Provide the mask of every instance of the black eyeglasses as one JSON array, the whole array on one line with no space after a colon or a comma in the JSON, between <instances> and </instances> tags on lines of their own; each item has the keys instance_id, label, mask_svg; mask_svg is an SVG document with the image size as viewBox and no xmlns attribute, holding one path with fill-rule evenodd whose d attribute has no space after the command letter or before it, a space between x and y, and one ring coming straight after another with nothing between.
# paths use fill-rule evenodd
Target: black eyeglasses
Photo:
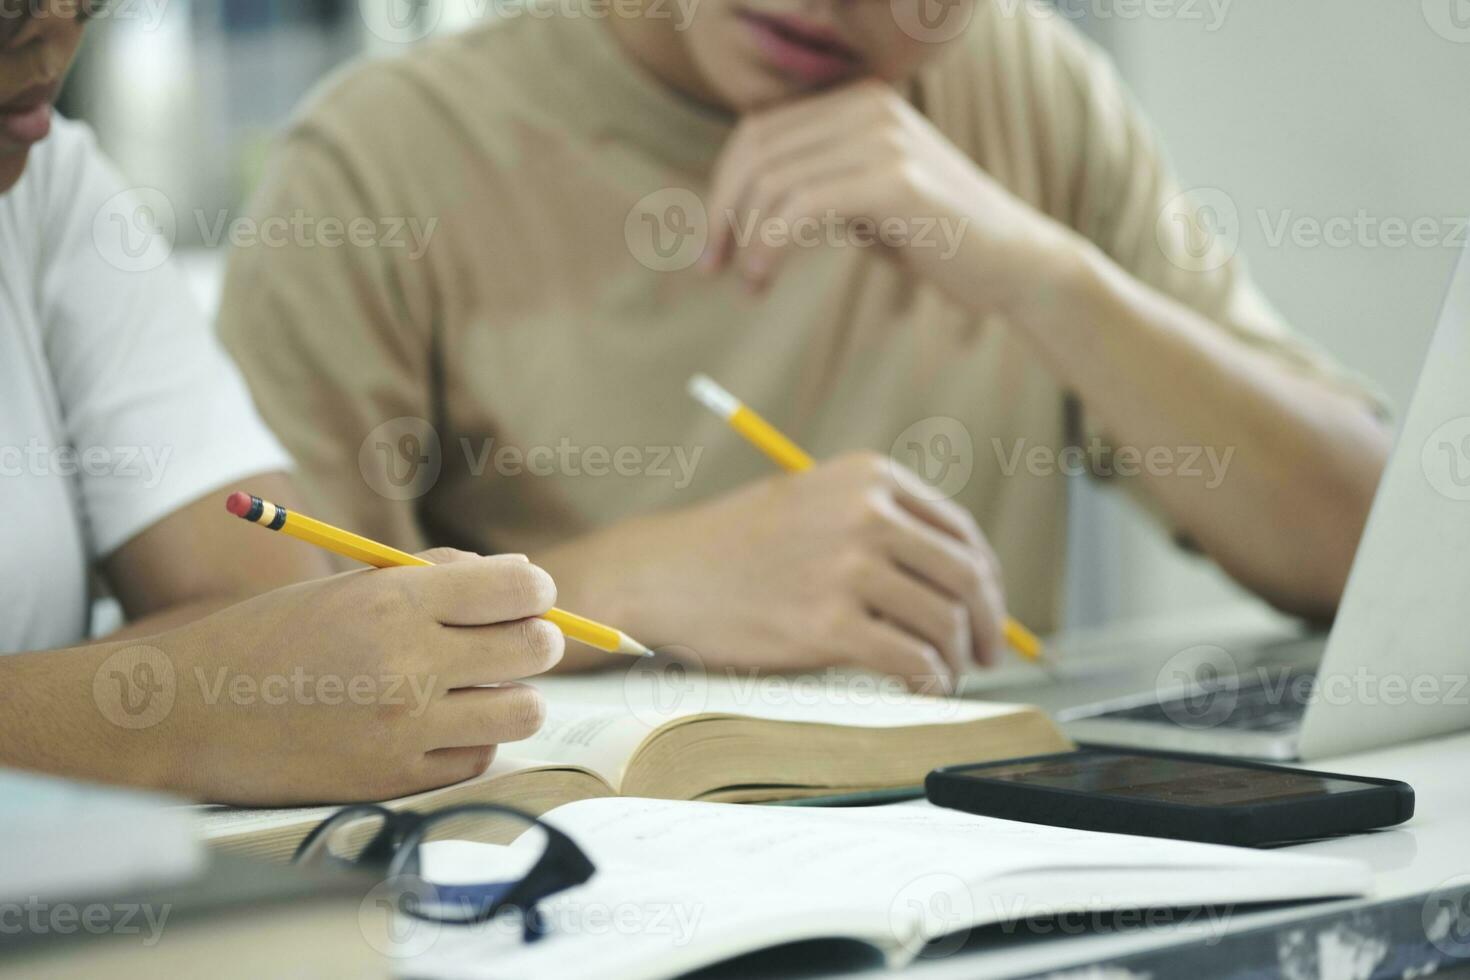
<instances>
[{"instance_id":1,"label":"black eyeglasses","mask_svg":"<svg viewBox=\"0 0 1470 980\"><path fill-rule=\"evenodd\" d=\"M417 919L451 925L472 925L489 922L505 914L519 914L525 942L534 942L546 935L546 924L538 908L545 899L590 880L596 867L568 836L532 816L507 807L490 804L462 805L426 814L369 805L346 807L314 829L299 846L292 862L305 865L337 864L383 872L389 882L405 882L400 910ZM494 881L455 882L434 870L426 880L421 852L424 844L447 841L470 841L506 845L494 854Z\"/></svg>"}]
</instances>

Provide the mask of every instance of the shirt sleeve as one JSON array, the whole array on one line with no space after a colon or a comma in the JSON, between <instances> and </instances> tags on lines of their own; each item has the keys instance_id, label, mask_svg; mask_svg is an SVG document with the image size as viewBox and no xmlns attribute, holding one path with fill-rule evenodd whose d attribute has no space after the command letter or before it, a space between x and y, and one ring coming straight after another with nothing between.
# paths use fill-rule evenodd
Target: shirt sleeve
<instances>
[{"instance_id":1,"label":"shirt sleeve","mask_svg":"<svg viewBox=\"0 0 1470 980\"><path fill-rule=\"evenodd\" d=\"M45 159L32 162L44 167L42 248L38 295L45 351L61 408L60 425L74 455L82 508L93 554L104 557L173 512L215 490L254 475L288 470L289 458L259 417L237 370L219 346L179 270L169 260L173 226L180 216L157 191L129 187L102 157L89 130L78 124L59 120Z\"/></svg>"},{"instance_id":2,"label":"shirt sleeve","mask_svg":"<svg viewBox=\"0 0 1470 980\"><path fill-rule=\"evenodd\" d=\"M235 247L229 263L219 326L220 338L240 364L264 414L298 462L302 492L320 517L412 553L427 546L418 511L436 484L443 462L437 420L431 318L421 279L403 266L414 259L340 234L314 247ZM377 227L384 216L420 213L396 202L395 187L414 183L414 174L397 173L372 144L376 134L365 120L384 110L361 104L397 96L391 79L367 80L331 92L328 107L311 110L284 136L249 212L261 229L288 222L323 236L342 228Z\"/></svg>"},{"instance_id":3,"label":"shirt sleeve","mask_svg":"<svg viewBox=\"0 0 1470 980\"><path fill-rule=\"evenodd\" d=\"M1197 311L1240 342L1264 352L1287 369L1318 380L1363 401L1371 409L1387 416L1387 403L1379 390L1364 377L1347 369L1288 325L1251 279L1239 247L1243 216L1228 191L1216 188L1183 188L1156 134L1102 52L1077 39L1069 87L1077 104L1079 165L1072 219L1076 227L1135 278Z\"/></svg>"}]
</instances>

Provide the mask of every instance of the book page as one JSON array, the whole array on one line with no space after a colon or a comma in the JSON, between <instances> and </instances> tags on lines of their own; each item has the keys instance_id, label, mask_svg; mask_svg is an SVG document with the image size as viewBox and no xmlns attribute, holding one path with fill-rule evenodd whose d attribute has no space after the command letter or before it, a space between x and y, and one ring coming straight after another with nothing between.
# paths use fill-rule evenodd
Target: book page
<instances>
[{"instance_id":1,"label":"book page","mask_svg":"<svg viewBox=\"0 0 1470 980\"><path fill-rule=\"evenodd\" d=\"M570 804L546 816L585 849L599 870L588 884L552 899L544 908L552 934L530 947L495 926L437 936L408 972L444 977L551 977L577 974L590 961L607 980L673 975L748 951L802 938L842 937L863 940L884 951L895 966L915 956L926 941L984 924L1064 911L1242 902L1363 893L1371 884L1367 868L1356 862L1050 828L996 820L920 805L854 810L804 810L609 798ZM461 843L425 856L425 875L452 874L459 883L475 878L477 860L490 878L504 863L504 850Z\"/></svg>"},{"instance_id":2,"label":"book page","mask_svg":"<svg viewBox=\"0 0 1470 980\"><path fill-rule=\"evenodd\" d=\"M916 867L942 867L970 881L982 881L1014 870L1081 869L1086 867L1252 869L1292 866L1309 869L1345 863L1290 854L1144 837L1115 835L994 819L937 807L924 802L876 808L820 809L748 806L623 798L581 801L552 810L545 818L580 842L596 862L609 867L682 869L693 859L708 867L723 862L740 867L802 868L794 887L809 880L825 893L866 881L890 881L912 873Z\"/></svg>"},{"instance_id":3,"label":"book page","mask_svg":"<svg viewBox=\"0 0 1470 980\"><path fill-rule=\"evenodd\" d=\"M532 757L585 768L597 773L615 789L620 785L622 772L627 761L651 731L650 726L628 711L626 706L591 707L581 704L559 702L551 692L546 692L548 701L547 719L541 730L529 738L503 747L502 751L516 757Z\"/></svg>"},{"instance_id":4,"label":"book page","mask_svg":"<svg viewBox=\"0 0 1470 980\"><path fill-rule=\"evenodd\" d=\"M535 683L551 704L569 709L616 708L641 720L649 730L667 722L706 713L723 713L770 720L871 728L937 725L968 722L1014 712L1016 706L1003 703L928 697L911 692L895 679L838 669L805 675L786 675L752 671L705 674L676 664L651 662L596 675L541 677Z\"/></svg>"}]
</instances>

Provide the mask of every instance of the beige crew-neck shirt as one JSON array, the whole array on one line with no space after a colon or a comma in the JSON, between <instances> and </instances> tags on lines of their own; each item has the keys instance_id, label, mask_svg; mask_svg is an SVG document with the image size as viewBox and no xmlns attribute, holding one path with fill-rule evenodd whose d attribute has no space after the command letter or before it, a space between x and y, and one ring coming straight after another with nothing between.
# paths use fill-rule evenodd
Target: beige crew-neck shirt
<instances>
[{"instance_id":1,"label":"beige crew-neck shirt","mask_svg":"<svg viewBox=\"0 0 1470 980\"><path fill-rule=\"evenodd\" d=\"M732 274L710 279L682 263L677 232L694 227L671 190L703 192L732 122L660 86L625 57L602 18L542 13L522 15L422 46L396 59L355 65L327 84L286 134L254 207L273 240L235 249L224 295L221 336L244 368L262 412L297 458L310 503L319 515L411 551L431 544L528 553L627 518L697 504L772 472L771 464L685 395L691 374L710 373L818 457L871 448L922 470L975 515L1001 560L1012 613L1041 631L1057 625L1067 533L1067 448L1086 438L1073 402L1003 321L977 319L869 248L800 248L766 295L749 297ZM1306 372L1338 376L1327 359L1291 335L1205 229L1174 220L1169 204L1179 193L1157 143L1105 60L1061 18L981 0L966 37L914 80L908 94L941 131L1019 198L1087 236L1137 278L1206 314L1224 330Z\"/></svg>"}]
</instances>

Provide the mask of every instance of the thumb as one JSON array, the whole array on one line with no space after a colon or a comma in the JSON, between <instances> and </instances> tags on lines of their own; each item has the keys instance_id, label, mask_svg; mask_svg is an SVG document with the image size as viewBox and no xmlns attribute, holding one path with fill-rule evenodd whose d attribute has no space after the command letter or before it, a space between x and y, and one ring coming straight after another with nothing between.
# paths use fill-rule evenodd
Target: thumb
<instances>
[{"instance_id":1,"label":"thumb","mask_svg":"<svg viewBox=\"0 0 1470 980\"><path fill-rule=\"evenodd\" d=\"M436 565L459 563L457 562L484 560L488 557L497 560L514 561L522 563L529 563L529 557L523 554L512 554L493 556L483 556L475 553L449 547L439 547L418 553L417 557Z\"/></svg>"}]
</instances>

